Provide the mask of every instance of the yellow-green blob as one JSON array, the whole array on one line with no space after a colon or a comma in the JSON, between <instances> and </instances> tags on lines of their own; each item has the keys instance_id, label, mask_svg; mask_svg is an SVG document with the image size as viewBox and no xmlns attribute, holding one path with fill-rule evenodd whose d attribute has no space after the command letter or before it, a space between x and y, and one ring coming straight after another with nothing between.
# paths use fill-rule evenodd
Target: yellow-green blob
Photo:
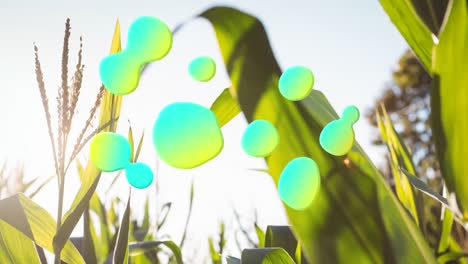
<instances>
[{"instance_id":1,"label":"yellow-green blob","mask_svg":"<svg viewBox=\"0 0 468 264\"><path fill-rule=\"evenodd\" d=\"M142 64L133 57L124 52L120 52L112 55L106 56L101 62L99 68L100 77L103 84L108 91L113 94L118 95L126 95L132 92L137 88L139 81L140 69Z\"/></svg>"},{"instance_id":2,"label":"yellow-green blob","mask_svg":"<svg viewBox=\"0 0 468 264\"><path fill-rule=\"evenodd\" d=\"M90 144L90 159L94 166L102 171L109 172L116 171L125 168L129 164L131 155L131 150L130 145L126 138L116 133L112 132L102 132L93 137Z\"/></svg>"},{"instance_id":3,"label":"yellow-green blob","mask_svg":"<svg viewBox=\"0 0 468 264\"><path fill-rule=\"evenodd\" d=\"M333 155L338 156L342 156L348 153L353 146L355 137L352 125L357 122L360 116L359 111L355 106L347 106L344 111L341 118L333 121L326 125L322 131L319 140L321 145L324 150Z\"/></svg>"},{"instance_id":4,"label":"yellow-green blob","mask_svg":"<svg viewBox=\"0 0 468 264\"><path fill-rule=\"evenodd\" d=\"M157 118L153 128L153 141L156 151L162 160L173 167L184 169L188 169L196 167L212 159L218 155L222 149L224 144L223 137L217 120L215 116L208 108L194 103L186 102L177 102L167 106L162 110Z\"/></svg>"},{"instance_id":5,"label":"yellow-green blob","mask_svg":"<svg viewBox=\"0 0 468 264\"><path fill-rule=\"evenodd\" d=\"M269 155L274 151L277 146L279 142L279 136L277 131L274 125L269 122L265 120L256 120L249 124L244 133L241 140L241 144L244 151L251 156L256 157L265 157Z\"/></svg>"},{"instance_id":6,"label":"yellow-green blob","mask_svg":"<svg viewBox=\"0 0 468 264\"><path fill-rule=\"evenodd\" d=\"M311 204L319 189L320 185L320 173L317 164L311 159L307 157L301 157L291 160L285 167L280 176L278 184L278 192L281 199L287 206L296 210L303 210Z\"/></svg>"},{"instance_id":7,"label":"yellow-green blob","mask_svg":"<svg viewBox=\"0 0 468 264\"><path fill-rule=\"evenodd\" d=\"M314 77L312 73L309 68L302 66L293 66L284 71L280 77L279 82L279 90L283 97L289 100L294 101L298 101L303 99L309 95L313 88L314 82Z\"/></svg>"},{"instance_id":8,"label":"yellow-green blob","mask_svg":"<svg viewBox=\"0 0 468 264\"><path fill-rule=\"evenodd\" d=\"M134 187L139 189L143 189L148 187L153 181L153 173L150 167L144 163L140 162L135 162L137 163L132 163L128 165L125 169L126 177L129 184Z\"/></svg>"},{"instance_id":9,"label":"yellow-green blob","mask_svg":"<svg viewBox=\"0 0 468 264\"><path fill-rule=\"evenodd\" d=\"M188 67L189 74L190 74L192 78L198 81L205 82L211 80L214 76L216 72L216 65L214 61L211 57L205 56L200 56L191 61L191 62Z\"/></svg>"},{"instance_id":10,"label":"yellow-green blob","mask_svg":"<svg viewBox=\"0 0 468 264\"><path fill-rule=\"evenodd\" d=\"M149 16L142 16L135 20L134 21L129 28L127 38L127 45L125 51L131 53L141 64L159 60L166 56L172 47L172 35L170 30L166 24L158 18Z\"/></svg>"}]
</instances>

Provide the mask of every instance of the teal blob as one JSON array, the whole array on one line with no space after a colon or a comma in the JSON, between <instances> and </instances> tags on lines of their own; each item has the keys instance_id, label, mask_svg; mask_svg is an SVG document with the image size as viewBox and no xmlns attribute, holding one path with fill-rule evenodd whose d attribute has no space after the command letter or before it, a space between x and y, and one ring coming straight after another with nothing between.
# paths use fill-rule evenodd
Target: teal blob
<instances>
[{"instance_id":1,"label":"teal blob","mask_svg":"<svg viewBox=\"0 0 468 264\"><path fill-rule=\"evenodd\" d=\"M217 156L221 151L224 145L224 141L216 116L206 107L190 102L178 102L166 106L160 113L155 122L153 129L153 141L156 151L161 159L168 164L176 168L187 169L193 168L201 165Z\"/></svg>"},{"instance_id":2,"label":"teal blob","mask_svg":"<svg viewBox=\"0 0 468 264\"><path fill-rule=\"evenodd\" d=\"M94 166L100 170L106 172L110 172L119 170L124 168L130 163L131 153L131 148L129 143L126 138L116 133L112 132L102 132L93 137L90 144L90 159Z\"/></svg>"},{"instance_id":3,"label":"teal blob","mask_svg":"<svg viewBox=\"0 0 468 264\"><path fill-rule=\"evenodd\" d=\"M280 77L279 82L279 90L283 97L289 100L293 101L297 101L301 100L305 98L309 95L313 88L314 82L314 77L312 73L309 68L302 66L293 66L284 71Z\"/></svg>"},{"instance_id":4,"label":"teal blob","mask_svg":"<svg viewBox=\"0 0 468 264\"><path fill-rule=\"evenodd\" d=\"M347 106L343 112L341 119L334 120L326 125L320 134L319 141L322 148L329 153L335 156L342 156L348 153L351 149L354 143L355 137L354 131L352 125L358 121L359 117L359 110L354 106Z\"/></svg>"},{"instance_id":5,"label":"teal blob","mask_svg":"<svg viewBox=\"0 0 468 264\"><path fill-rule=\"evenodd\" d=\"M148 187L153 181L153 173L150 167L144 163L140 162L136 162L130 164L125 168L126 176L128 183L132 186L139 189L143 189Z\"/></svg>"},{"instance_id":6,"label":"teal blob","mask_svg":"<svg viewBox=\"0 0 468 264\"><path fill-rule=\"evenodd\" d=\"M100 78L105 88L111 93L117 95L125 95L129 94L134 91L137 87L139 82L139 77L142 64L134 57L127 54L128 53L120 52L105 57L101 62L99 66L99 70Z\"/></svg>"},{"instance_id":7,"label":"teal blob","mask_svg":"<svg viewBox=\"0 0 468 264\"><path fill-rule=\"evenodd\" d=\"M255 120L247 127L242 137L241 142L242 147L245 152L251 156L256 157L265 157L271 154L276 148L279 142L279 136L277 131L274 125L269 122L265 120Z\"/></svg>"},{"instance_id":8,"label":"teal blob","mask_svg":"<svg viewBox=\"0 0 468 264\"><path fill-rule=\"evenodd\" d=\"M299 157L290 161L284 168L280 176L278 184L278 192L282 201L291 208L298 210L304 210L311 204L319 190L320 184L320 174L319 169L315 161L307 157Z\"/></svg>"},{"instance_id":9,"label":"teal blob","mask_svg":"<svg viewBox=\"0 0 468 264\"><path fill-rule=\"evenodd\" d=\"M200 56L191 61L191 62L188 67L189 74L190 74L192 78L198 81L205 82L211 80L214 76L216 72L216 65L214 61L211 57L205 56Z\"/></svg>"},{"instance_id":10,"label":"teal blob","mask_svg":"<svg viewBox=\"0 0 468 264\"><path fill-rule=\"evenodd\" d=\"M168 54L172 46L172 33L166 24L158 18L150 16L142 16L132 22L129 28L127 38L127 45L124 52L129 52L133 56L141 63L147 63L153 61L160 60Z\"/></svg>"}]
</instances>

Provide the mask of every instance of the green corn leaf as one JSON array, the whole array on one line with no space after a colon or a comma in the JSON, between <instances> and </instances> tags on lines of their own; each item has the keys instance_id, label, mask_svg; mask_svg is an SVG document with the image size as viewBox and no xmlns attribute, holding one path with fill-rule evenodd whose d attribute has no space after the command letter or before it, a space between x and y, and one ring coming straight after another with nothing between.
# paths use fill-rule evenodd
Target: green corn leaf
<instances>
[{"instance_id":1,"label":"green corn leaf","mask_svg":"<svg viewBox=\"0 0 468 264\"><path fill-rule=\"evenodd\" d=\"M61 227L54 238L54 247L59 249L62 248L65 242L70 236L73 230L78 222L95 191L100 178L101 172L89 160L84 171L85 176L78 192L73 201L71 206L64 216ZM103 99L100 109L99 127L102 127L110 122L112 123L107 127L102 131L115 131L118 117L121 109L122 97L113 95L106 90ZM117 21L112 41L110 52L112 54L121 51L120 36L120 26L118 21Z\"/></svg>"},{"instance_id":2,"label":"green corn leaf","mask_svg":"<svg viewBox=\"0 0 468 264\"><path fill-rule=\"evenodd\" d=\"M290 227L288 226L268 226L267 229L265 239L265 248L275 247L279 247L284 249L290 256L295 261L295 256L298 243Z\"/></svg>"},{"instance_id":3,"label":"green corn leaf","mask_svg":"<svg viewBox=\"0 0 468 264\"><path fill-rule=\"evenodd\" d=\"M416 10L409 0L380 0L380 2L385 11L393 23L397 28L403 37L405 38L409 45L420 60L425 68L429 73L431 72L433 39L432 38L432 33L418 15Z\"/></svg>"},{"instance_id":4,"label":"green corn leaf","mask_svg":"<svg viewBox=\"0 0 468 264\"><path fill-rule=\"evenodd\" d=\"M226 259L227 264L241 264L241 260L237 258L230 256L229 255Z\"/></svg>"},{"instance_id":5,"label":"green corn leaf","mask_svg":"<svg viewBox=\"0 0 468 264\"><path fill-rule=\"evenodd\" d=\"M463 214L464 220L468 219L468 180L466 176L468 169L468 164L465 159L468 154L468 119L460 118L468 112L468 9L466 1L450 1L445 22L439 36L439 42L434 51L435 60L433 69L434 75L431 95L432 127L442 173L449 191L456 193L457 203Z\"/></svg>"},{"instance_id":6,"label":"green corn leaf","mask_svg":"<svg viewBox=\"0 0 468 264\"><path fill-rule=\"evenodd\" d=\"M377 116L378 124L382 138L387 146L390 154L390 163L393 177L394 175L396 193L402 203L411 214L416 223L419 225L424 222L424 209L423 198L421 194L415 192L409 180L404 176L400 170L401 167L415 175L415 168L408 150L400 137L397 133L388 115L384 106L382 105L381 110L382 114L377 110Z\"/></svg>"},{"instance_id":7,"label":"green corn leaf","mask_svg":"<svg viewBox=\"0 0 468 264\"><path fill-rule=\"evenodd\" d=\"M231 88L225 88L221 94L219 95L210 108L217 118L220 127L222 127L231 120L238 114L241 112L238 102L232 97L230 90Z\"/></svg>"},{"instance_id":8,"label":"green corn leaf","mask_svg":"<svg viewBox=\"0 0 468 264\"><path fill-rule=\"evenodd\" d=\"M6 199L0 200L0 219L15 228L34 242L41 247L51 252L54 252L52 241L56 230L56 223L53 217L44 209L22 194L17 194ZM71 242L67 239L64 244L61 254L61 259L69 264L78 264L85 263L79 252Z\"/></svg>"},{"instance_id":9,"label":"green corn leaf","mask_svg":"<svg viewBox=\"0 0 468 264\"><path fill-rule=\"evenodd\" d=\"M145 241L133 243L130 244L129 247L130 256L137 256L158 249L162 246L164 246L170 249L178 264L182 264L182 254L180 249L173 241L167 240L169 241Z\"/></svg>"},{"instance_id":10,"label":"green corn leaf","mask_svg":"<svg viewBox=\"0 0 468 264\"><path fill-rule=\"evenodd\" d=\"M265 232L255 223L254 225L256 234L257 236L258 243L258 247L261 248L265 247Z\"/></svg>"},{"instance_id":11,"label":"green corn leaf","mask_svg":"<svg viewBox=\"0 0 468 264\"><path fill-rule=\"evenodd\" d=\"M40 260L33 242L26 236L8 224L1 220L0 221L0 263L20 263L41 264Z\"/></svg>"},{"instance_id":12,"label":"green corn leaf","mask_svg":"<svg viewBox=\"0 0 468 264\"><path fill-rule=\"evenodd\" d=\"M452 227L453 225L454 217L453 213L444 206L442 206L443 215L442 224L442 229L439 241L438 248L437 252L440 253L444 252L449 249L451 234ZM444 193L447 193L447 189L444 185Z\"/></svg>"},{"instance_id":13,"label":"green corn leaf","mask_svg":"<svg viewBox=\"0 0 468 264\"><path fill-rule=\"evenodd\" d=\"M129 256L129 250L128 246L129 240L130 216L130 203L131 193L129 193L129 197L127 203L118 232L116 244L114 248L112 264L127 264Z\"/></svg>"},{"instance_id":14,"label":"green corn leaf","mask_svg":"<svg viewBox=\"0 0 468 264\"><path fill-rule=\"evenodd\" d=\"M291 159L301 156L308 156L315 160L319 166L322 179L321 189L312 205L304 211L297 211L290 208L286 210L295 233L303 244L303 251L310 263L376 263L389 262L412 263L435 263L434 256L417 227L400 204L378 171L357 143L346 157L333 157L321 149L318 138L325 124L339 117L322 93L315 90L305 100L298 102L287 101L280 95L277 85L281 71L274 57L264 28L260 21L254 17L235 9L224 7L214 7L199 15L210 21L214 28L218 42L232 85L231 94L238 102L248 122L258 119L265 119L276 125L281 139L278 148L266 159L269 173L276 184L283 168Z\"/></svg>"},{"instance_id":15,"label":"green corn leaf","mask_svg":"<svg viewBox=\"0 0 468 264\"><path fill-rule=\"evenodd\" d=\"M290 256L283 248L264 248L262 249L247 249L243 250L241 260L241 264L295 264L294 260Z\"/></svg>"}]
</instances>

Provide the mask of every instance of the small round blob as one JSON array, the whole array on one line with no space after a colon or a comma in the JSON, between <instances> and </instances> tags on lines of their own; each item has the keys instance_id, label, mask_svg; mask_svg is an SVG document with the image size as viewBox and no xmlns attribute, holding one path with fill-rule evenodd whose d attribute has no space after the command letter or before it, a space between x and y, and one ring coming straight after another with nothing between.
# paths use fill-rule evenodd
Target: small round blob
<instances>
[{"instance_id":1,"label":"small round blob","mask_svg":"<svg viewBox=\"0 0 468 264\"><path fill-rule=\"evenodd\" d=\"M342 116L342 120L343 119L351 124L352 124L356 123L359 119L360 118L360 114L359 110L356 106L352 105L348 106L343 110Z\"/></svg>"},{"instance_id":2,"label":"small round blob","mask_svg":"<svg viewBox=\"0 0 468 264\"><path fill-rule=\"evenodd\" d=\"M221 151L224 145L224 140L216 117L211 110L203 106L189 102L178 102L166 106L159 114L155 122L153 129L153 141L156 151L161 159L169 165L181 169L190 169L201 165L217 156Z\"/></svg>"},{"instance_id":3,"label":"small round blob","mask_svg":"<svg viewBox=\"0 0 468 264\"><path fill-rule=\"evenodd\" d=\"M343 111L342 118L333 121L327 124L321 132L319 139L320 144L323 149L329 153L335 156L342 156L348 153L351 149L354 143L355 136L353 128L353 124L357 122L359 118L359 111L357 107L353 106L349 106Z\"/></svg>"},{"instance_id":4,"label":"small round blob","mask_svg":"<svg viewBox=\"0 0 468 264\"><path fill-rule=\"evenodd\" d=\"M206 82L211 80L214 76L216 72L216 65L214 61L211 57L207 56L201 56L192 60L188 67L189 74L190 74L192 78L198 81L202 82Z\"/></svg>"},{"instance_id":5,"label":"small round blob","mask_svg":"<svg viewBox=\"0 0 468 264\"><path fill-rule=\"evenodd\" d=\"M303 210L311 204L319 189L320 185L320 174L319 169L315 161L307 157L299 157L290 161L284 168L280 176L278 184L278 189L279 195L282 201L291 208L298 210Z\"/></svg>"},{"instance_id":6,"label":"small round blob","mask_svg":"<svg viewBox=\"0 0 468 264\"><path fill-rule=\"evenodd\" d=\"M139 82L140 66L140 62L135 59L135 57L131 56L123 52L110 55L101 60L99 67L100 78L105 88L111 93L117 95L125 95L129 94L134 91L137 87Z\"/></svg>"},{"instance_id":7,"label":"small round blob","mask_svg":"<svg viewBox=\"0 0 468 264\"><path fill-rule=\"evenodd\" d=\"M129 164L131 156L131 150L130 145L126 138L116 133L112 132L102 132L93 137L90 144L90 159L94 166L100 170L106 172L110 172L119 170L125 168Z\"/></svg>"},{"instance_id":8,"label":"small round blob","mask_svg":"<svg viewBox=\"0 0 468 264\"><path fill-rule=\"evenodd\" d=\"M244 151L249 155L255 157L265 157L269 155L274 151L277 146L279 142L279 136L277 131L274 125L269 122L265 120L256 120L249 124L244 133L241 140L241 144Z\"/></svg>"},{"instance_id":9,"label":"small round blob","mask_svg":"<svg viewBox=\"0 0 468 264\"><path fill-rule=\"evenodd\" d=\"M153 173L151 169L147 164L140 162L136 162L130 164L125 168L126 178L129 184L134 187L139 189L143 189L148 187L153 181Z\"/></svg>"},{"instance_id":10,"label":"small round blob","mask_svg":"<svg viewBox=\"0 0 468 264\"><path fill-rule=\"evenodd\" d=\"M127 45L124 51L132 54L130 55L136 57L141 64L153 61L160 60L168 54L172 46L172 42L173 40L171 31L165 23L156 17L148 16L142 16L133 21L129 28L127 38Z\"/></svg>"},{"instance_id":11,"label":"small round blob","mask_svg":"<svg viewBox=\"0 0 468 264\"><path fill-rule=\"evenodd\" d=\"M284 71L280 77L279 82L279 90L283 97L289 100L293 101L297 101L301 100L305 98L309 95L313 88L314 82L314 78L313 74L309 68L302 66L294 66L289 68Z\"/></svg>"}]
</instances>

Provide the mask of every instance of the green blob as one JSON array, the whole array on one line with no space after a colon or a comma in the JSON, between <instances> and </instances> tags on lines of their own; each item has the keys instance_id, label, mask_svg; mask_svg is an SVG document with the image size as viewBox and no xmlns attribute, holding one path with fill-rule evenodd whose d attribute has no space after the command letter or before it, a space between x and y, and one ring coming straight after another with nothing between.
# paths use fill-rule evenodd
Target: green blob
<instances>
[{"instance_id":1,"label":"green blob","mask_svg":"<svg viewBox=\"0 0 468 264\"><path fill-rule=\"evenodd\" d=\"M312 73L309 68L302 66L294 66L289 68L280 76L279 83L279 90L283 97L289 100L293 101L297 101L301 100L305 98L309 95L313 88L314 82L314 77Z\"/></svg>"},{"instance_id":2,"label":"green blob","mask_svg":"<svg viewBox=\"0 0 468 264\"><path fill-rule=\"evenodd\" d=\"M188 67L188 70L192 78L198 81L205 82L211 80L214 76L216 72L216 65L214 61L211 57L205 56L200 56L191 61L191 62Z\"/></svg>"},{"instance_id":3,"label":"green blob","mask_svg":"<svg viewBox=\"0 0 468 264\"><path fill-rule=\"evenodd\" d=\"M132 92L137 88L139 81L139 77L140 73L141 63L137 61L135 57L131 56L124 52L120 52L112 55L106 56L101 62L99 68L100 77L103 84L110 93L117 95L126 95Z\"/></svg>"},{"instance_id":4,"label":"green blob","mask_svg":"<svg viewBox=\"0 0 468 264\"><path fill-rule=\"evenodd\" d=\"M347 106L343 112L341 119L335 120L326 125L322 131L319 138L320 144L324 150L333 155L338 156L342 156L348 153L351 149L354 143L355 136L352 125L358 121L359 117L359 110L354 106Z\"/></svg>"},{"instance_id":5,"label":"green blob","mask_svg":"<svg viewBox=\"0 0 468 264\"><path fill-rule=\"evenodd\" d=\"M125 137L113 132L102 132L93 137L90 144L90 159L95 167L102 171L109 172L116 171L125 168L129 164L131 156L131 150L130 145Z\"/></svg>"},{"instance_id":6,"label":"green blob","mask_svg":"<svg viewBox=\"0 0 468 264\"><path fill-rule=\"evenodd\" d=\"M166 24L158 18L149 16L142 16L135 20L134 21L129 28L127 38L127 45L125 50L127 51L138 60L141 64L159 60L166 56L172 47L172 35L170 30Z\"/></svg>"},{"instance_id":7,"label":"green blob","mask_svg":"<svg viewBox=\"0 0 468 264\"><path fill-rule=\"evenodd\" d=\"M242 147L247 154L254 157L265 157L269 155L274 151L278 144L279 140L279 136L277 131L274 125L269 122L265 120L256 120L251 123L246 129L242 137L241 142Z\"/></svg>"},{"instance_id":8,"label":"green blob","mask_svg":"<svg viewBox=\"0 0 468 264\"><path fill-rule=\"evenodd\" d=\"M106 56L101 62L99 66L99 72L102 83L109 92L116 95L126 95L134 91L138 86L141 70L146 63L158 60L167 55L171 48L172 44L172 35L168 27L160 20L154 17L144 16L135 20L129 28L127 46L124 50L118 53Z\"/></svg>"},{"instance_id":9,"label":"green blob","mask_svg":"<svg viewBox=\"0 0 468 264\"><path fill-rule=\"evenodd\" d=\"M141 189L147 188L153 181L153 173L150 167L144 163L138 162L134 163L132 163L128 165L125 169L126 175L127 180L130 185L136 188Z\"/></svg>"},{"instance_id":10,"label":"green blob","mask_svg":"<svg viewBox=\"0 0 468 264\"><path fill-rule=\"evenodd\" d=\"M300 157L292 160L285 166L280 176L278 184L278 193L283 202L290 207L296 210L303 210L311 204L317 193L320 186L320 173L317 164L311 159L307 157Z\"/></svg>"},{"instance_id":11,"label":"green blob","mask_svg":"<svg viewBox=\"0 0 468 264\"><path fill-rule=\"evenodd\" d=\"M153 142L157 152L161 159L168 164L174 167L184 169L188 169L196 167L216 157L222 150L224 143L223 137L215 115L206 107L194 103L186 102L178 102L166 106L160 113L155 122L153 129Z\"/></svg>"}]
</instances>

